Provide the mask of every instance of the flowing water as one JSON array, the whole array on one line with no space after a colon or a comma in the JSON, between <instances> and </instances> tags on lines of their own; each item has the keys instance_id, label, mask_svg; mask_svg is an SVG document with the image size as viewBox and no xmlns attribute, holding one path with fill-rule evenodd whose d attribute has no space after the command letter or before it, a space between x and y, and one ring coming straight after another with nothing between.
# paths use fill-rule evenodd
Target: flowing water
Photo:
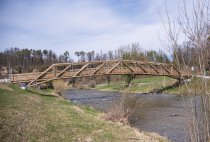
<instances>
[{"instance_id":1,"label":"flowing water","mask_svg":"<svg viewBox=\"0 0 210 142\"><path fill-rule=\"evenodd\" d=\"M133 117L136 118L131 122L131 126L138 128L140 130L159 133L160 135L168 137L172 141L182 142L186 140L186 132L185 130L189 116L186 115L186 105L189 107L194 107L192 104L194 103L195 97L187 97L183 98L183 97L177 95L161 94L135 94L137 100L137 104L135 113ZM78 90L69 90L65 92L65 97L77 104L80 104L90 106L98 110L106 112L108 110L113 106L116 101L120 100L121 94L116 92L111 92L91 90ZM127 94L130 95L135 95L133 94Z\"/></svg>"}]
</instances>

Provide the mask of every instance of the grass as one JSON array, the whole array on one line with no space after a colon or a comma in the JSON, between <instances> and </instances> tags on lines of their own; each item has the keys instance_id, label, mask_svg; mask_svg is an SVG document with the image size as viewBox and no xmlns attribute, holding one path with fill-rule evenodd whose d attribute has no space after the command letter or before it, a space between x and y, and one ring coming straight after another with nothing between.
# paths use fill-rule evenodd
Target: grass
<instances>
[{"instance_id":1,"label":"grass","mask_svg":"<svg viewBox=\"0 0 210 142\"><path fill-rule=\"evenodd\" d=\"M152 83L163 82L164 81L164 77L166 82L173 81L175 80L173 79L168 77L160 76L151 76L153 77L149 77L140 79L135 79L131 82L134 83L149 83L154 82Z\"/></svg>"},{"instance_id":2,"label":"grass","mask_svg":"<svg viewBox=\"0 0 210 142\"><path fill-rule=\"evenodd\" d=\"M43 142L48 141L52 142L63 141L63 142L70 141L101 141L106 142L112 141L114 142L129 141L130 138L135 138L139 139L143 141L161 141L165 140L165 139L156 134L144 133L139 133L134 129L128 126L123 126L120 124L107 121L101 118L103 114L91 108L85 106L81 107L76 106L69 101L59 97L53 97L45 94L44 92L34 93L19 89L16 85L9 85L10 90L0 86L0 141L10 142L11 141L18 141L16 142L28 141L32 142L39 141Z\"/></svg>"},{"instance_id":3,"label":"grass","mask_svg":"<svg viewBox=\"0 0 210 142\"><path fill-rule=\"evenodd\" d=\"M168 87L165 92L169 93L178 94L193 94L191 93L198 95L204 92L201 90L205 90L206 92L210 92L210 79L206 79L195 77L190 80L192 81L186 83L186 85L182 85L182 86L176 88L172 87ZM205 88L203 87L206 86Z\"/></svg>"},{"instance_id":4,"label":"grass","mask_svg":"<svg viewBox=\"0 0 210 142\"><path fill-rule=\"evenodd\" d=\"M105 84L100 84L96 86L97 91L98 90L107 91L116 91L140 93L148 93L154 90L161 90L165 93L172 94L198 94L196 95L203 93L202 90L206 89L207 92L210 92L210 79L205 79L197 77L193 77L190 82L188 82L184 85L182 85L178 87L173 87L177 80L168 77L158 76L151 76L153 77L149 77L140 79L136 79L132 80L130 87L126 88L124 87L125 83L120 82L114 83L113 82L109 85ZM207 86L204 88L202 87Z\"/></svg>"},{"instance_id":5,"label":"grass","mask_svg":"<svg viewBox=\"0 0 210 142\"><path fill-rule=\"evenodd\" d=\"M119 82L114 83L110 83L110 85L104 84L100 84L96 86L97 91L98 90L107 91L117 91L139 93L148 93L154 90L163 90L164 93L173 94L185 94L194 93L198 94L202 93L203 88L201 87L206 86L207 86L207 92L210 92L210 79L204 79L196 77L192 78L191 81L186 83L186 85L184 85L177 87L173 87L177 80L168 77L158 76L151 76L153 77L149 77L140 79L136 79L132 80L130 87L126 88L124 87L125 85L125 83ZM206 84L203 83L206 82Z\"/></svg>"},{"instance_id":6,"label":"grass","mask_svg":"<svg viewBox=\"0 0 210 142\"><path fill-rule=\"evenodd\" d=\"M135 79L131 81L131 86L127 88L123 87L125 86L125 83L119 83L121 82L114 83L110 83L110 85L104 84L100 84L96 86L97 91L98 90L107 91L117 91L134 92L147 93L153 91L155 89L163 89L165 87L173 85L176 81L177 80L168 77L158 76L153 76L151 77L139 79Z\"/></svg>"}]
</instances>

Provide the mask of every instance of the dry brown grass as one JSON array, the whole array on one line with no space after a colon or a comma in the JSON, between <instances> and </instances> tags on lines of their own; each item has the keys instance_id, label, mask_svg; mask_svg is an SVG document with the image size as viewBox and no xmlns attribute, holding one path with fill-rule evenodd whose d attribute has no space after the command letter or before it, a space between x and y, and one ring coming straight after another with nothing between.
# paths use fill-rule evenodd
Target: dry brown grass
<instances>
[{"instance_id":1,"label":"dry brown grass","mask_svg":"<svg viewBox=\"0 0 210 142\"><path fill-rule=\"evenodd\" d=\"M114 122L120 122L124 124L129 125L129 119L133 114L135 110L137 102L136 96L134 95L123 94L123 95L120 100L120 101L115 103L111 109L106 113L105 118L106 120L110 120Z\"/></svg>"},{"instance_id":2,"label":"dry brown grass","mask_svg":"<svg viewBox=\"0 0 210 142\"><path fill-rule=\"evenodd\" d=\"M4 83L0 83L0 89L4 89L7 90L12 91L14 90L7 85L9 84Z\"/></svg>"},{"instance_id":3,"label":"dry brown grass","mask_svg":"<svg viewBox=\"0 0 210 142\"><path fill-rule=\"evenodd\" d=\"M57 80L53 81L53 86L55 93L59 95L59 96L63 96L62 95L64 91L67 87L64 81L62 80Z\"/></svg>"},{"instance_id":4,"label":"dry brown grass","mask_svg":"<svg viewBox=\"0 0 210 142\"><path fill-rule=\"evenodd\" d=\"M95 88L96 84L96 81L92 80L88 83L88 87Z\"/></svg>"}]
</instances>

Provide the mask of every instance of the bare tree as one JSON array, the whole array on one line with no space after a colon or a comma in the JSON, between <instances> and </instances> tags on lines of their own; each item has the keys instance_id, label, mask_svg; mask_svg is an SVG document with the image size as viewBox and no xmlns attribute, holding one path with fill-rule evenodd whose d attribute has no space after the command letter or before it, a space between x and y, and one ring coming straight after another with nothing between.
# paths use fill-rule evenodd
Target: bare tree
<instances>
[{"instance_id":1,"label":"bare tree","mask_svg":"<svg viewBox=\"0 0 210 142\"><path fill-rule=\"evenodd\" d=\"M185 0L183 0L182 7L179 7L179 15L177 16L177 20L172 20L168 13L167 2L166 5L166 22L162 16L163 25L166 32L167 38L166 42L161 41L166 48L170 51L174 52L174 60L176 61L177 67L182 68L184 67L187 71L189 69L188 67L189 63L186 62L186 58L183 52L179 52L180 46L179 39L184 36L187 42L190 42L193 47L196 56L193 56L193 60L197 61L196 65L199 71L203 75L205 75L206 69L208 65L209 55L208 38L210 34L210 30L209 26L210 16L209 0L192 0L191 5L187 4ZM189 141L198 142L202 141L203 142L210 142L210 127L209 129L210 123L210 95L209 91L208 80L204 78L199 79L201 80L193 85L197 89L192 93L187 83L185 84L188 89L187 93L191 95L198 95L197 91L199 92L201 103L201 105L197 105L195 101L195 107L190 108L186 105L186 113L191 116L192 119L189 121L189 127L187 127L189 139ZM197 113L197 109L201 110L200 114Z\"/></svg>"},{"instance_id":2,"label":"bare tree","mask_svg":"<svg viewBox=\"0 0 210 142\"><path fill-rule=\"evenodd\" d=\"M108 58L109 60L113 60L114 58L114 56L113 51L109 50L107 54L108 54Z\"/></svg>"}]
</instances>

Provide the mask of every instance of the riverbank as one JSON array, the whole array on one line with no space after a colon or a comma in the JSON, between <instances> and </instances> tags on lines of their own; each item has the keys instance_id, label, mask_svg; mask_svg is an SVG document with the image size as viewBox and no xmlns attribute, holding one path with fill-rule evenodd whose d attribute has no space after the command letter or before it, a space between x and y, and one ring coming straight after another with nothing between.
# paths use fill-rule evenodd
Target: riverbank
<instances>
[{"instance_id":1,"label":"riverbank","mask_svg":"<svg viewBox=\"0 0 210 142\"><path fill-rule=\"evenodd\" d=\"M135 129L121 124L107 121L101 118L101 116L105 115L89 107L81 106L79 107L69 101L59 97L54 97L47 94L43 92L34 93L19 89L16 85L9 85L1 84L0 87L0 138L1 141L48 141L52 142L57 141L88 141L86 142L95 141L139 141L166 141L166 139L158 135L153 133L139 132Z\"/></svg>"},{"instance_id":2,"label":"riverbank","mask_svg":"<svg viewBox=\"0 0 210 142\"><path fill-rule=\"evenodd\" d=\"M138 79L136 79L132 80L130 86L126 88L126 87L123 86L127 85L123 82L112 82L108 85L107 83L101 84L97 84L95 88L83 87L86 89L95 89L99 91L115 91L127 93L153 93L155 92L169 94L178 94L176 95L185 94L189 95L192 94L197 94L201 93L201 89L204 84L206 81L206 86L210 86L210 79L208 79L204 82L203 78L194 77L189 81L186 84L178 86L174 86L175 83L176 85L177 80L172 78L160 76L151 76L153 77L149 77ZM209 89L210 92L210 88L206 88Z\"/></svg>"},{"instance_id":3,"label":"riverbank","mask_svg":"<svg viewBox=\"0 0 210 142\"><path fill-rule=\"evenodd\" d=\"M126 93L148 93L153 92L157 90L163 90L163 93L169 93L169 92L177 94L181 92L176 91L174 87L173 86L177 81L177 80L172 78L160 76L151 76L138 79L140 78L132 80L129 86L129 87L125 88L126 84L124 81L110 82L110 84L104 83L98 84L93 88L87 86L83 86L82 89L94 89L100 91L114 91Z\"/></svg>"}]
</instances>

